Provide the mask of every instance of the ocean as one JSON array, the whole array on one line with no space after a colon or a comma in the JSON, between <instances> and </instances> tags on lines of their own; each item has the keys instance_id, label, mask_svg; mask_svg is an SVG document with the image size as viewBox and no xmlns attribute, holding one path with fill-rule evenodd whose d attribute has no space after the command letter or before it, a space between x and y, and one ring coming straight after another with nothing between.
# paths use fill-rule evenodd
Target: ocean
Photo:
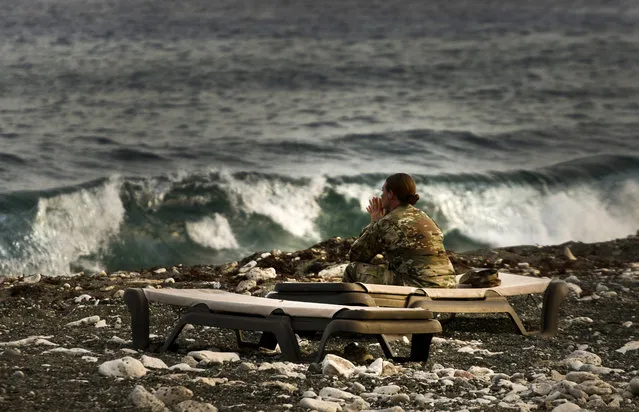
<instances>
[{"instance_id":1,"label":"ocean","mask_svg":"<svg viewBox=\"0 0 639 412\"><path fill-rule=\"evenodd\" d=\"M347 0L286 1L230 0L2 0L0 12L0 274L50 274L228 262L258 251L301 249L333 236L356 236L369 219L364 209L369 197L378 194L386 175L401 171L414 175L421 198L417 206L429 213L444 231L446 248L457 251L512 245L603 241L635 234L639 227L639 3L635 1L583 1Z\"/></svg>"}]
</instances>

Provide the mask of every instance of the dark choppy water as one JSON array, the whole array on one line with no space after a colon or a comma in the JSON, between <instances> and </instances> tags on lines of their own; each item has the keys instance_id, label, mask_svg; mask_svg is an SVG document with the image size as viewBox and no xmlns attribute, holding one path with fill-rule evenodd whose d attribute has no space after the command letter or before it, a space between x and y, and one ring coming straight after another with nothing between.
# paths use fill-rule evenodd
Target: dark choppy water
<instances>
[{"instance_id":1,"label":"dark choppy water","mask_svg":"<svg viewBox=\"0 0 639 412\"><path fill-rule=\"evenodd\" d=\"M628 1L523 2L519 1L299 1L295 2L132 0L4 0L0 10L0 273L44 272L49 273L227 261L257 250L302 248L327 237L356 235L368 219L362 209L388 173L404 171L414 174L423 201L419 203L443 226L448 247L459 250L482 246L605 240L634 233L639 229L639 19L639 3Z\"/></svg>"}]
</instances>

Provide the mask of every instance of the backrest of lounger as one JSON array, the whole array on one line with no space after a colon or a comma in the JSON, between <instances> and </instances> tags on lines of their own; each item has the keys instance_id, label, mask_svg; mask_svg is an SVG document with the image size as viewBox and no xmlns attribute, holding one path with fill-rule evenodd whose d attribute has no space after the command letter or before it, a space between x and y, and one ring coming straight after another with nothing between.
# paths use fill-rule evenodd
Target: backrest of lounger
<instances>
[{"instance_id":1,"label":"backrest of lounger","mask_svg":"<svg viewBox=\"0 0 639 412\"><path fill-rule=\"evenodd\" d=\"M338 312L344 310L381 312L386 311L397 311L393 308L367 307L339 305L271 299L239 294L212 289L177 289L168 288L164 289L143 289L148 300L165 304L188 307L204 303L213 311L218 311L251 315L267 316L278 309L291 316L322 318L330 319ZM409 311L422 309L402 309Z\"/></svg>"},{"instance_id":2,"label":"backrest of lounger","mask_svg":"<svg viewBox=\"0 0 639 412\"><path fill-rule=\"evenodd\" d=\"M543 293L552 279L546 278L539 278L500 272L499 277L502 282L500 286L485 288L471 288L460 285L456 288L417 288L413 287L370 284L363 284L369 294L425 295L432 298L453 299L473 299L484 298L487 294L494 293L503 296L511 296L538 293ZM456 279L458 282L462 275L457 275Z\"/></svg>"}]
</instances>

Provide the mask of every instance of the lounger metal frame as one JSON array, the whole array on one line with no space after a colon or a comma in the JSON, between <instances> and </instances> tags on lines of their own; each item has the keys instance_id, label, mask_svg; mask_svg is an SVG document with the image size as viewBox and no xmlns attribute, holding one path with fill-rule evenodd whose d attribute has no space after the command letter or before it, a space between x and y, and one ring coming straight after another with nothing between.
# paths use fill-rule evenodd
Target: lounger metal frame
<instances>
[{"instance_id":1,"label":"lounger metal frame","mask_svg":"<svg viewBox=\"0 0 639 412\"><path fill-rule=\"evenodd\" d=\"M436 313L448 313L452 314L465 313L506 313L516 327L518 332L525 336L536 335L546 337L556 336L558 330L559 306L569 291L565 282L560 280L554 280L549 282L544 292L541 313L541 325L539 330L527 330L519 316L506 297L492 290L487 290L483 298L434 298L428 295L427 289L414 289L408 294L403 295L395 293L368 292L362 283L281 283L276 285L275 290L266 297L278 299L348 305L395 307L421 307Z\"/></svg>"},{"instance_id":2,"label":"lounger metal frame","mask_svg":"<svg viewBox=\"0 0 639 412\"><path fill-rule=\"evenodd\" d=\"M428 359L433 334L441 332L441 325L429 311L367 311L348 309L341 310L330 318L289 316L280 309L276 309L267 316L248 315L236 312L232 313L213 311L207 304L197 304L188 308L180 318L159 351L165 351L171 347L186 324L210 326L235 330L239 346L243 347L256 345L243 341L241 331L264 331L262 341L257 345L273 348L275 343L279 343L283 360L298 362L302 360L296 332L323 332L315 359L318 363L324 356L326 343L333 336L346 333L352 334L375 335L386 357L398 361L424 361ZM131 316L131 326L133 345L134 349L147 349L150 345L150 320L149 301L143 290L134 288L125 292L124 299ZM384 334L412 334L410 357L400 357L394 355Z\"/></svg>"}]
</instances>

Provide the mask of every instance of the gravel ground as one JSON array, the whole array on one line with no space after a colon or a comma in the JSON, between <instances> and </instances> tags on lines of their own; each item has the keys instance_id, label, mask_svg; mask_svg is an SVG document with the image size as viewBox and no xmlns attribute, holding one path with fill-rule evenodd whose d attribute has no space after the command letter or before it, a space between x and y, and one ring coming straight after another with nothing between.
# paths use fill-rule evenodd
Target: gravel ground
<instances>
[{"instance_id":1,"label":"gravel ground","mask_svg":"<svg viewBox=\"0 0 639 412\"><path fill-rule=\"evenodd\" d=\"M130 350L130 317L120 295L128 287L217 287L234 292L242 278L237 276L240 267L255 259L258 267L276 269L277 278L261 282L249 292L262 297L279 281L327 281L318 274L324 269L344 262L352 239L332 238L309 249L290 253L260 252L228 265L161 268L152 268L141 271L57 276L0 277L0 410L23 411L114 410L143 409L129 396L138 385L152 393L161 387L185 387L192 392L191 399L201 403L182 410L205 410L203 404L227 411L249 411L310 410L303 402L305 390L317 392L328 387L343 389L366 400L362 407L342 401L338 410L380 409L412 410L552 410L566 400L589 410L639 410L639 397L631 395L631 380L639 377L639 349L620 350L626 343L639 341L639 236L594 244L572 243L546 247L526 246L450 254L459 273L470 267L495 267L508 272L563 279L571 283L572 291L560 309L559 335L550 339L517 335L507 317L499 315L461 315L444 323L444 332L433 342L429 362L389 365L382 374L331 375L312 362L316 342L301 339L304 363L290 366L297 372L290 374L261 365L281 365L278 353L238 351L232 331L198 327L190 328L180 335L177 352L157 353ZM201 349L240 353L240 362L199 365L203 371L184 371L150 368L144 376L133 378L115 378L98 374L98 367L105 362L129 356L139 360L143 354L159 358L169 366L184 362L195 364L188 352ZM530 394L531 387L548 378L554 385L576 368L563 360L578 349L598 355L602 363L595 372L597 382L605 382L612 390L583 397ZM179 314L174 308L152 304L152 332L159 343ZM538 324L540 299L522 297L512 301L530 327ZM353 363L364 367L383 354L373 341L361 340L373 359ZM394 395L374 397L366 394L380 387L399 387ZM348 339L334 339L328 351L341 356ZM104 326L93 320L84 325L68 326L70 322L98 315ZM399 352L409 349L401 337L392 343ZM513 384L525 385L517 397L508 396ZM89 352L48 352L55 348L79 348ZM479 368L489 368L488 377L482 376ZM162 406L146 406L150 410L162 410ZM196 378L217 378L204 383ZM168 402L169 410L181 410ZM19 341L33 336L30 342Z\"/></svg>"}]
</instances>

